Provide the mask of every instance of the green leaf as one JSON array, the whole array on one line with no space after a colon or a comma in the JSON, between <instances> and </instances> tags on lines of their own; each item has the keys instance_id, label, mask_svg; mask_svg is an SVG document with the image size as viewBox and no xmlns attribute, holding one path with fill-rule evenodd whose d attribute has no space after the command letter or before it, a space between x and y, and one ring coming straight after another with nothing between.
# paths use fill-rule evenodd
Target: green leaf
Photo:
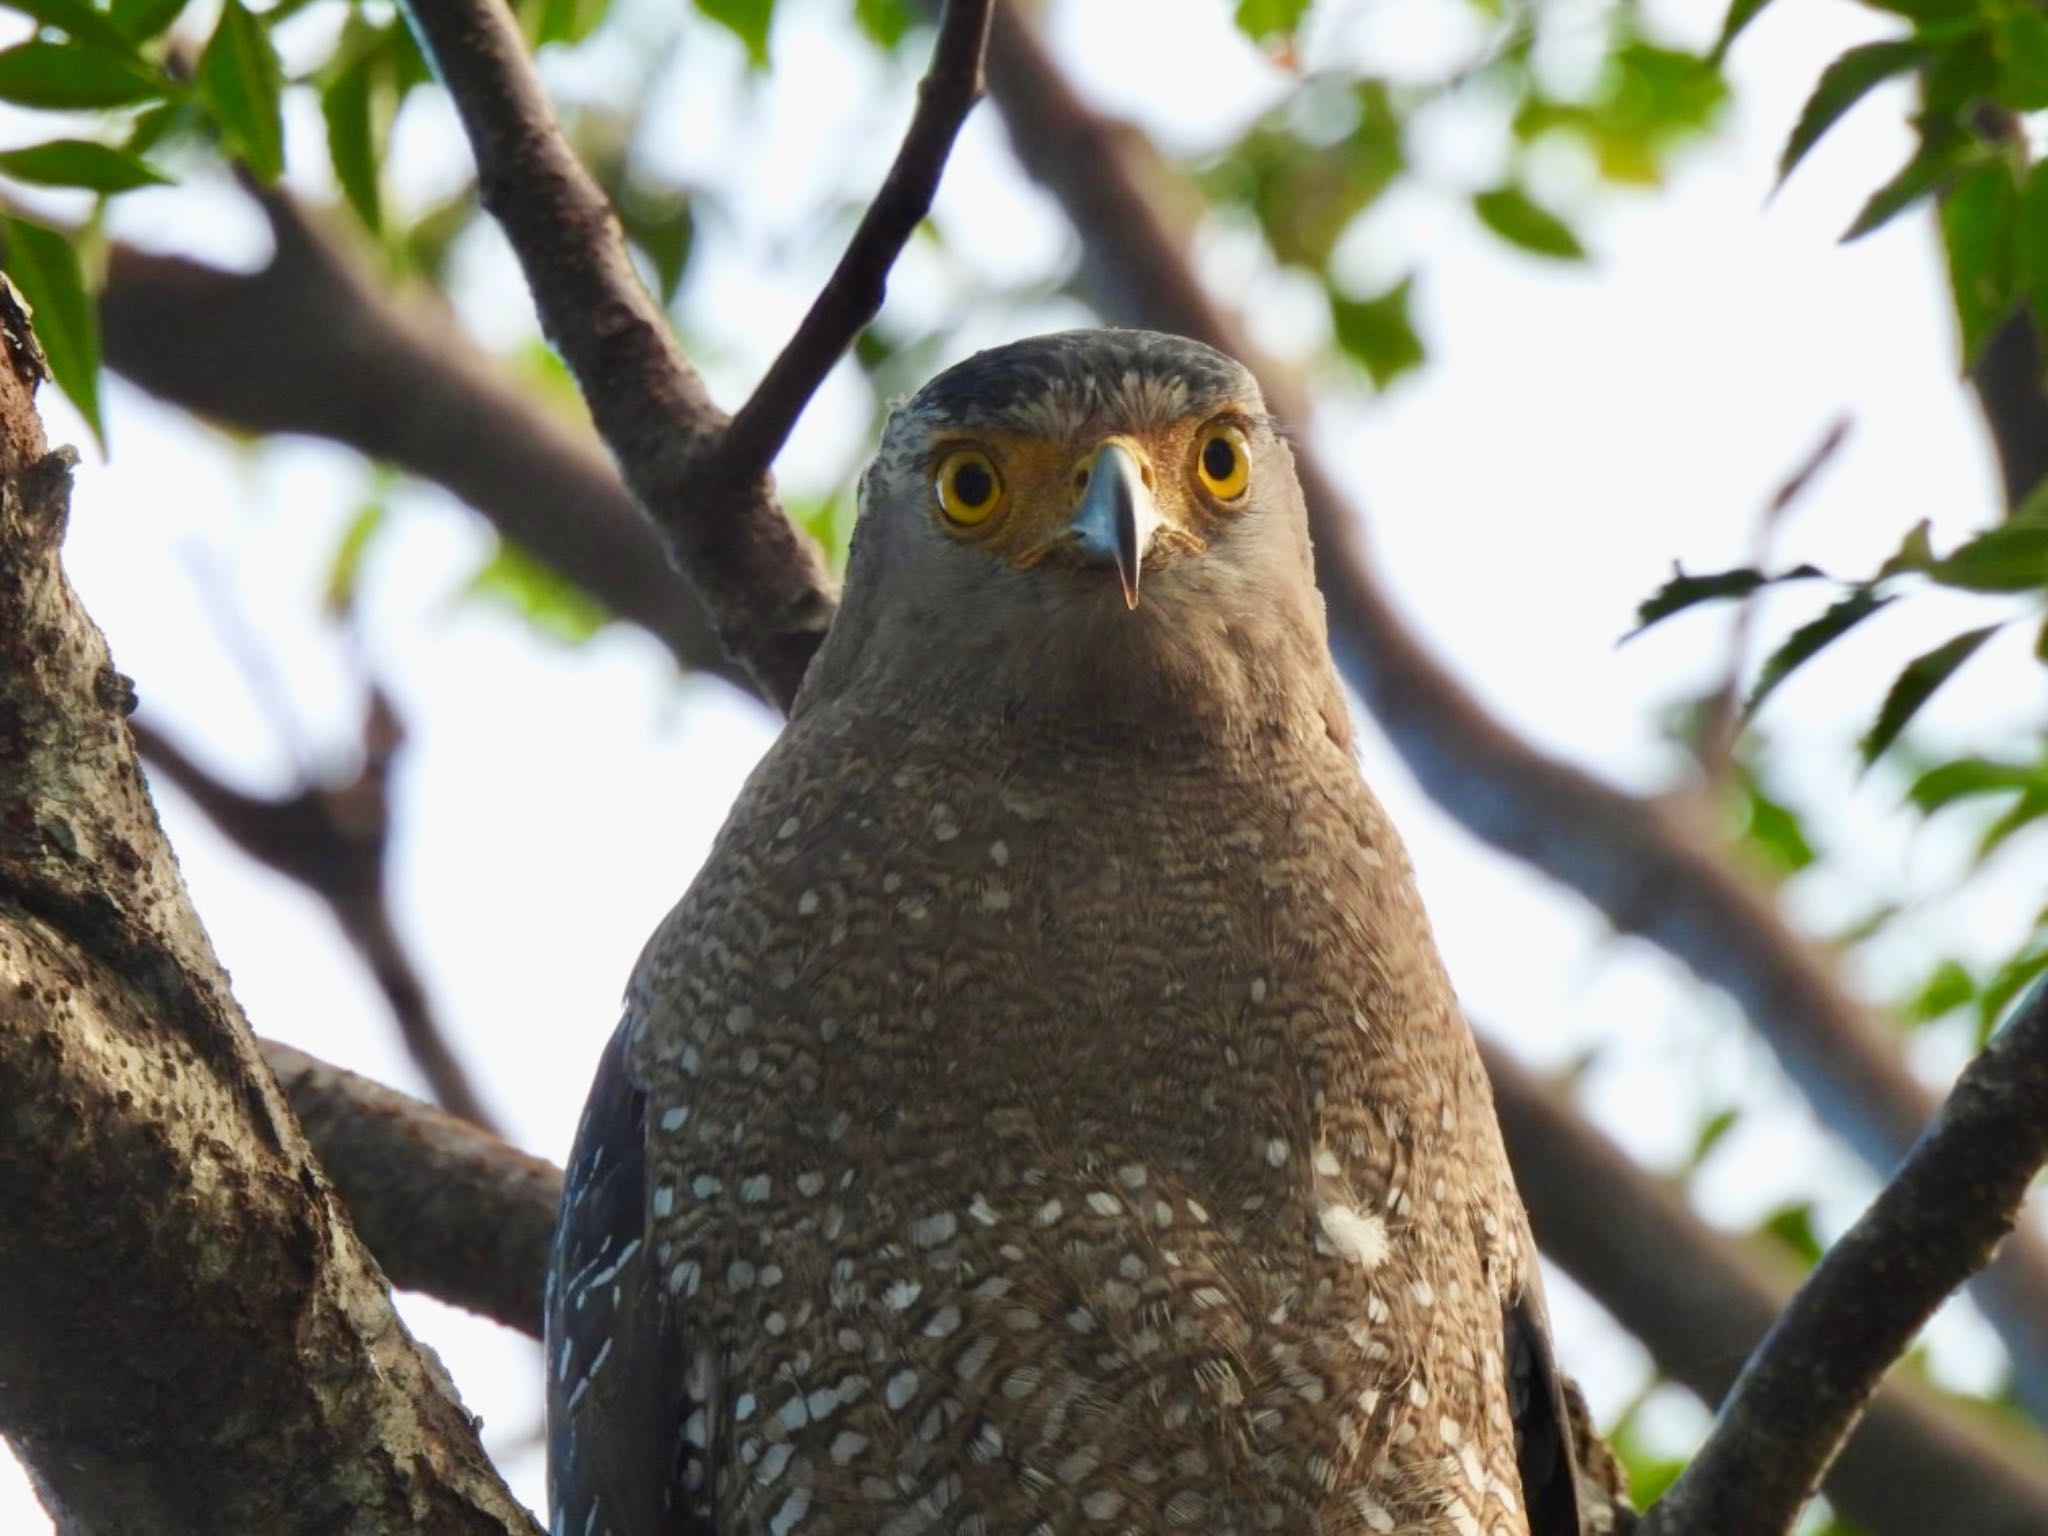
<instances>
[{"instance_id":1,"label":"green leaf","mask_svg":"<svg viewBox=\"0 0 2048 1536\"><path fill-rule=\"evenodd\" d=\"M768 46L775 0L695 0L696 9L701 14L727 28L745 45L751 66L756 69L765 69L769 62Z\"/></svg>"},{"instance_id":2,"label":"green leaf","mask_svg":"<svg viewBox=\"0 0 2048 1536\"><path fill-rule=\"evenodd\" d=\"M911 20L910 6L903 0L855 0L854 15L857 24L870 41L885 49L894 50L907 34Z\"/></svg>"},{"instance_id":3,"label":"green leaf","mask_svg":"<svg viewBox=\"0 0 2048 1536\"><path fill-rule=\"evenodd\" d=\"M104 435L99 396L100 346L96 310L87 286L76 243L70 237L24 219L0 214L0 266L32 310L31 321L55 381L80 412L104 450Z\"/></svg>"},{"instance_id":4,"label":"green leaf","mask_svg":"<svg viewBox=\"0 0 2048 1536\"><path fill-rule=\"evenodd\" d=\"M1340 347L1365 368L1376 388L1384 389L1392 380L1422 364L1426 350L1412 323L1409 309L1414 279L1408 276L1379 296L1361 301L1349 298L1333 286L1327 289L1333 332Z\"/></svg>"},{"instance_id":5,"label":"green leaf","mask_svg":"<svg viewBox=\"0 0 2048 1536\"><path fill-rule=\"evenodd\" d=\"M1701 1126L1687 1162L1688 1169L1697 1169L1735 1126L1739 1123L1740 1111L1738 1107L1731 1106L1716 1112Z\"/></svg>"},{"instance_id":6,"label":"green leaf","mask_svg":"<svg viewBox=\"0 0 2048 1536\"><path fill-rule=\"evenodd\" d=\"M1971 757L1941 763L1923 772L1908 790L1908 799L1926 815L1962 799L2025 789L2042 785L2042 770L2036 767Z\"/></svg>"},{"instance_id":7,"label":"green leaf","mask_svg":"<svg viewBox=\"0 0 2048 1536\"><path fill-rule=\"evenodd\" d=\"M126 106L169 93L170 81L141 64L111 57L78 44L31 41L0 52L0 100L39 109L88 111Z\"/></svg>"},{"instance_id":8,"label":"green leaf","mask_svg":"<svg viewBox=\"0 0 2048 1536\"><path fill-rule=\"evenodd\" d=\"M2048 791L2034 786L2026 790L1988 827L1979 839L1976 856L1980 864L2012 836L2048 814Z\"/></svg>"},{"instance_id":9,"label":"green leaf","mask_svg":"<svg viewBox=\"0 0 2048 1536\"><path fill-rule=\"evenodd\" d=\"M362 566L371 543L388 523L389 507L381 495L374 495L359 508L345 528L331 559L322 602L323 609L331 616L345 615L354 608Z\"/></svg>"},{"instance_id":10,"label":"green leaf","mask_svg":"<svg viewBox=\"0 0 2048 1536\"><path fill-rule=\"evenodd\" d=\"M1945 959L1938 964L1915 995L1905 1003L1902 1012L1909 1022L1919 1024L1933 1021L1971 1001L1977 994L1976 982L1967 969L1954 959Z\"/></svg>"},{"instance_id":11,"label":"green leaf","mask_svg":"<svg viewBox=\"0 0 2048 1536\"><path fill-rule=\"evenodd\" d=\"M265 27L237 0L226 0L218 25L199 58L194 78L201 100L233 150L260 181L274 181L283 171L283 135L280 104L283 72Z\"/></svg>"},{"instance_id":12,"label":"green leaf","mask_svg":"<svg viewBox=\"0 0 2048 1536\"><path fill-rule=\"evenodd\" d=\"M1754 715L1760 706L1795 670L1841 636L1892 601L1891 597L1877 595L1870 587L1859 587L1829 606L1818 617L1792 631L1762 665L1757 681L1744 706L1744 716Z\"/></svg>"},{"instance_id":13,"label":"green leaf","mask_svg":"<svg viewBox=\"0 0 2048 1536\"><path fill-rule=\"evenodd\" d=\"M41 26L61 30L80 43L90 45L116 58L140 64L129 37L108 14L95 9L87 0L6 0L6 8L29 17Z\"/></svg>"},{"instance_id":14,"label":"green leaf","mask_svg":"<svg viewBox=\"0 0 2048 1536\"><path fill-rule=\"evenodd\" d=\"M1875 723L1859 745L1865 765L1870 764L1890 745L1928 700L2002 625L1989 625L1960 634L1909 662L1893 684L1881 706Z\"/></svg>"},{"instance_id":15,"label":"green leaf","mask_svg":"<svg viewBox=\"0 0 2048 1536\"><path fill-rule=\"evenodd\" d=\"M1976 536L1927 568L1927 574L1939 584L1964 590L1988 593L2028 592L2048 587L2048 522L2014 517Z\"/></svg>"},{"instance_id":16,"label":"green leaf","mask_svg":"<svg viewBox=\"0 0 2048 1536\"><path fill-rule=\"evenodd\" d=\"M2034 949L2018 955L2001 966L1986 983L1978 997L1980 1027L1979 1048L1996 1029L2011 1001L2035 979L2048 971L2048 949Z\"/></svg>"},{"instance_id":17,"label":"green leaf","mask_svg":"<svg viewBox=\"0 0 2048 1536\"><path fill-rule=\"evenodd\" d=\"M382 228L376 123L372 95L378 58L374 52L363 52L345 62L321 91L321 109L326 128L330 161L343 194L369 231L378 231Z\"/></svg>"},{"instance_id":18,"label":"green leaf","mask_svg":"<svg viewBox=\"0 0 2048 1536\"><path fill-rule=\"evenodd\" d=\"M1567 224L1515 187L1504 186L1474 195L1473 207L1480 220L1501 239L1530 253L1561 260L1583 260L1587 252Z\"/></svg>"},{"instance_id":19,"label":"green leaf","mask_svg":"<svg viewBox=\"0 0 2048 1536\"><path fill-rule=\"evenodd\" d=\"M2022 188L2015 224L2014 248L2017 280L2028 296L2037 325L2044 334L2048 334L2048 159L2033 165Z\"/></svg>"},{"instance_id":20,"label":"green leaf","mask_svg":"<svg viewBox=\"0 0 2048 1536\"><path fill-rule=\"evenodd\" d=\"M673 303L695 246L696 222L690 197L673 187L652 185L629 173L612 198L624 232L652 266L663 304Z\"/></svg>"},{"instance_id":21,"label":"green leaf","mask_svg":"<svg viewBox=\"0 0 2048 1536\"><path fill-rule=\"evenodd\" d=\"M1809 1267L1820 1260L1822 1247L1813 1224L1813 1208L1810 1202L1797 1202L1782 1206L1767 1215L1759 1225L1758 1233L1776 1240Z\"/></svg>"},{"instance_id":22,"label":"green leaf","mask_svg":"<svg viewBox=\"0 0 2048 1536\"><path fill-rule=\"evenodd\" d=\"M190 135L201 123L201 112L189 98L180 98L159 103L136 114L122 148L130 155L138 158L149 153L172 136Z\"/></svg>"},{"instance_id":23,"label":"green leaf","mask_svg":"<svg viewBox=\"0 0 2048 1536\"><path fill-rule=\"evenodd\" d=\"M529 48L536 50L550 43L573 44L588 36L604 18L610 0L521 0L518 7Z\"/></svg>"},{"instance_id":24,"label":"green leaf","mask_svg":"<svg viewBox=\"0 0 2048 1536\"><path fill-rule=\"evenodd\" d=\"M1702 576L1687 575L1682 569L1675 569L1673 577L1638 606L1637 628L1626 638L1630 638L1666 618L1704 602L1747 596L1766 585L1797 580L1823 578L1825 573L1810 565L1802 565L1782 573L1770 575L1753 568L1740 568Z\"/></svg>"},{"instance_id":25,"label":"green leaf","mask_svg":"<svg viewBox=\"0 0 2048 1536\"><path fill-rule=\"evenodd\" d=\"M1876 579L1912 572L1923 573L1933 565L1935 558L1932 551L1930 532L1931 526L1930 520L1923 518L1908 531L1897 550L1880 566Z\"/></svg>"},{"instance_id":26,"label":"green leaf","mask_svg":"<svg viewBox=\"0 0 2048 1536\"><path fill-rule=\"evenodd\" d=\"M1284 109L1254 124L1203 176L1203 184L1215 200L1245 207L1256 219L1279 263L1315 269L1320 277L1338 240L1387 189L1404 168L1401 118L1384 82L1320 80L1305 84ZM1338 131L1305 136L1297 119L1303 115L1338 125Z\"/></svg>"},{"instance_id":27,"label":"green leaf","mask_svg":"<svg viewBox=\"0 0 2048 1536\"><path fill-rule=\"evenodd\" d=\"M1994 93L2000 102L2018 112L2032 112L2048 108L2048 15L2029 2L2004 11L1995 18L1992 27L1993 48L1998 70Z\"/></svg>"},{"instance_id":28,"label":"green leaf","mask_svg":"<svg viewBox=\"0 0 2048 1536\"><path fill-rule=\"evenodd\" d=\"M1973 19L1981 6L1983 0L1861 0L1869 8L1907 18L1922 26Z\"/></svg>"},{"instance_id":29,"label":"green leaf","mask_svg":"<svg viewBox=\"0 0 2048 1536\"><path fill-rule=\"evenodd\" d=\"M1769 795L1751 778L1743 786L1742 801L1743 825L1742 834L1757 851L1766 857L1781 877L1795 874L1813 864L1817 856L1796 814L1787 806Z\"/></svg>"},{"instance_id":30,"label":"green leaf","mask_svg":"<svg viewBox=\"0 0 2048 1536\"><path fill-rule=\"evenodd\" d=\"M1240 31L1256 42L1292 37L1311 8L1312 0L1238 0L1235 10L1236 23Z\"/></svg>"},{"instance_id":31,"label":"green leaf","mask_svg":"<svg viewBox=\"0 0 2048 1536\"><path fill-rule=\"evenodd\" d=\"M170 27L184 8L186 0L112 0L110 13L113 21L130 40L140 43L154 38Z\"/></svg>"},{"instance_id":32,"label":"green leaf","mask_svg":"<svg viewBox=\"0 0 2048 1536\"><path fill-rule=\"evenodd\" d=\"M1986 343L2016 303L2016 226L2020 194L2010 163L2002 156L1965 174L1939 206L1939 217L1961 338L1964 368L1973 367Z\"/></svg>"},{"instance_id":33,"label":"green leaf","mask_svg":"<svg viewBox=\"0 0 2048 1536\"><path fill-rule=\"evenodd\" d=\"M465 588L465 596L499 604L523 616L538 632L570 646L583 644L610 621L610 614L562 576L510 542L501 540L494 555L477 571Z\"/></svg>"},{"instance_id":34,"label":"green leaf","mask_svg":"<svg viewBox=\"0 0 2048 1536\"><path fill-rule=\"evenodd\" d=\"M1781 155L1778 180L1785 180L1823 135L1862 97L1883 81L1919 64L1927 55L1926 47L1915 41L1890 41L1864 45L1847 51L1828 66L1804 106Z\"/></svg>"},{"instance_id":35,"label":"green leaf","mask_svg":"<svg viewBox=\"0 0 2048 1536\"><path fill-rule=\"evenodd\" d=\"M1923 140L1920 148L1897 174L1872 194L1842 238L1843 243L1854 242L1881 227L1930 192L1937 184L1971 157L1975 149L1964 135L1941 133Z\"/></svg>"},{"instance_id":36,"label":"green leaf","mask_svg":"<svg viewBox=\"0 0 2048 1536\"><path fill-rule=\"evenodd\" d=\"M1724 59L1731 45L1765 7L1769 0L1731 0L1719 35L1710 56L1711 62L1718 66Z\"/></svg>"},{"instance_id":37,"label":"green leaf","mask_svg":"<svg viewBox=\"0 0 2048 1536\"><path fill-rule=\"evenodd\" d=\"M167 183L168 179L128 152L90 141L62 139L0 153L0 175L37 185L79 187L110 194L154 184Z\"/></svg>"}]
</instances>

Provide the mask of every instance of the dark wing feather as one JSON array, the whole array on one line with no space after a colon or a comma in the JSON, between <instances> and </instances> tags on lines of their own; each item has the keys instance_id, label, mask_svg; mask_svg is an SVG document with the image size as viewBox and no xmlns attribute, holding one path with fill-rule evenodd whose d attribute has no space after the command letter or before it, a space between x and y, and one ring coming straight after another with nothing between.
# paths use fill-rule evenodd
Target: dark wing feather
<instances>
[{"instance_id":1,"label":"dark wing feather","mask_svg":"<svg viewBox=\"0 0 2048 1536\"><path fill-rule=\"evenodd\" d=\"M1578 1496L1573 1436L1560 1375L1551 1351L1547 1318L1537 1283L1532 1279L1505 1307L1505 1353L1511 1413L1517 1438L1517 1453L1530 1536L1584 1536Z\"/></svg>"},{"instance_id":2,"label":"dark wing feather","mask_svg":"<svg viewBox=\"0 0 2048 1536\"><path fill-rule=\"evenodd\" d=\"M679 1491L686 1403L673 1323L661 1289L661 1266L649 1240L645 1144L647 1096L627 1065L630 1017L615 1033L600 1062L569 1162L546 1288L547 1446L554 1536L714 1536L708 1519L679 1518L671 1509Z\"/></svg>"}]
</instances>

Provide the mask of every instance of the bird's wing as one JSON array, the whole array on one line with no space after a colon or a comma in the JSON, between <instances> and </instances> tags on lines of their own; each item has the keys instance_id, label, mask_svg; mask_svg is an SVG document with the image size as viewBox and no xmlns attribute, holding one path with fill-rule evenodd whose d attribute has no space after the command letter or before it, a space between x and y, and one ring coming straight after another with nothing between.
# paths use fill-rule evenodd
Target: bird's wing
<instances>
[{"instance_id":1,"label":"bird's wing","mask_svg":"<svg viewBox=\"0 0 2048 1536\"><path fill-rule=\"evenodd\" d=\"M616 1031L600 1062L573 1149L552 1251L546 1297L547 1430L550 1495L556 1536L714 1536L708 1520L674 1512L687 1403L674 1319L661 1291L661 1268L647 1240L646 1095L627 1063L630 1017Z\"/></svg>"},{"instance_id":2,"label":"bird's wing","mask_svg":"<svg viewBox=\"0 0 2048 1536\"><path fill-rule=\"evenodd\" d=\"M1530 1536L1584 1536L1577 1486L1575 1444L1562 1378L1552 1354L1547 1317L1538 1283L1532 1275L1505 1307L1505 1354L1511 1414L1517 1441L1517 1455Z\"/></svg>"}]
</instances>

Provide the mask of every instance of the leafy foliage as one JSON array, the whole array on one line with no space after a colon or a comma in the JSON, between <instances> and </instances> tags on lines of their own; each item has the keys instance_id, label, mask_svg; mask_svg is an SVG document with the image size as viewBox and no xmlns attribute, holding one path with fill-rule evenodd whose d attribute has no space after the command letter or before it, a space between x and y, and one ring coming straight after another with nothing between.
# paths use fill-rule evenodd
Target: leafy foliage
<instances>
[{"instance_id":1,"label":"leafy foliage","mask_svg":"<svg viewBox=\"0 0 2048 1536\"><path fill-rule=\"evenodd\" d=\"M0 268L25 299L52 375L85 418L97 438L104 440L98 390L99 340L97 317L84 277L78 244L30 220L0 214Z\"/></svg>"},{"instance_id":2,"label":"leafy foliage","mask_svg":"<svg viewBox=\"0 0 2048 1536\"><path fill-rule=\"evenodd\" d=\"M1906 22L1907 35L1850 49L1824 70L1785 146L1780 173L1787 176L1846 113L1884 81L1913 75L1921 101L1912 119L1918 143L1904 166L1872 193L1844 238L1854 239L1882 227L1929 195L1937 195L1964 362L1973 363L1992 332L2023 303L2048 316L2048 190L2039 167L2029 169L2027 145L2040 140L2026 116L2048 110L2048 13L2030 0L1867 0L1872 7ZM1765 8L1766 0L1732 0L1723 28L1723 48Z\"/></svg>"},{"instance_id":3,"label":"leafy foliage","mask_svg":"<svg viewBox=\"0 0 2048 1536\"><path fill-rule=\"evenodd\" d=\"M1412 272L1367 298L1343 275L1340 248L1396 188L1424 179L1408 145L1411 124L1439 103L1470 98L1508 106L1499 148L1505 172L1493 185L1458 189L1477 222L1518 252L1551 261L1580 261L1589 255L1568 211L1550 206L1533 194L1524 172L1527 159L1550 140L1567 140L1585 150L1603 178L1618 186L1655 186L1676 148L1713 126L1727 95L1716 62L1649 36L1635 8L1619 4L1601 12L1600 59L1577 90L1561 93L1538 60L1557 29L1581 30L1553 7L1444 0L1445 8L1481 25L1483 40L1473 53L1428 81L1338 70L1309 75L1274 109L1200 167L1201 184L1215 206L1250 219L1276 262L1315 274L1329 299L1332 340L1379 387L1424 363L1427 344L1411 318L1415 285L1427 279ZM1308 7L1298 3L1245 3L1236 12L1240 28L1261 43L1289 39L1299 30Z\"/></svg>"},{"instance_id":4,"label":"leafy foliage","mask_svg":"<svg viewBox=\"0 0 2048 1536\"><path fill-rule=\"evenodd\" d=\"M461 597L500 606L523 618L537 633L565 645L582 645L610 621L611 615L578 588L510 542L501 540L493 554L482 564L465 585Z\"/></svg>"},{"instance_id":5,"label":"leafy foliage","mask_svg":"<svg viewBox=\"0 0 2048 1536\"><path fill-rule=\"evenodd\" d=\"M238 0L226 0L215 30L200 56L195 75L197 90L236 156L263 182L274 181L283 171L282 82L279 61L265 29Z\"/></svg>"}]
</instances>

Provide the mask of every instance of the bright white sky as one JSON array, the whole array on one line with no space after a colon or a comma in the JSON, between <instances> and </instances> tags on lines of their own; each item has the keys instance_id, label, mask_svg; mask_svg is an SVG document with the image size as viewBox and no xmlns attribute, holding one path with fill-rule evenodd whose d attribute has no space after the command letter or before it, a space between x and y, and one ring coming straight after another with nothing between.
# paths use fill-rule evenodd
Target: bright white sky
<instances>
[{"instance_id":1,"label":"bright white sky","mask_svg":"<svg viewBox=\"0 0 2048 1536\"><path fill-rule=\"evenodd\" d=\"M1667 195L1599 199L1570 159L1541 166L1545 193L1585 214L1592 264L1561 269L1504 252L1450 197L1404 196L1371 218L1345 253L1367 280L1428 259L1418 310L1433 362L1382 399L1331 399L1317 442L1357 487L1382 567L1414 623L1507 720L1548 747L1639 789L1668 784L1679 765L1653 729L1657 711L1725 668L1726 620L1691 617L1617 651L1636 604L1679 558L1698 570L1747 560L1758 507L1836 417L1854 418L1849 445L1784 533L1781 553L1852 572L1872 567L1918 517L1933 517L1938 543L1995 518L1998 492L1984 437L1961 389L1931 224L1923 213L1847 249L1835 237L1907 151L1903 94L1881 92L1829 138L1779 197L1767 201L1778 145L1827 59L1884 31L1884 19L1840 0L1771 7L1735 52L1736 107L1727 132L1685 158ZM475 518L432 491L406 491L366 573L360 655L394 693L413 735L398 778L398 912L487 1098L525 1146L560 1161L624 979L645 935L682 890L774 724L721 685L677 679L654 643L621 631L569 652L456 595L489 546ZM348 750L358 709L357 661L317 611L328 560L367 483L351 455L298 442L247 455L113 382L109 459L82 467L67 554L73 578L152 716L235 782L269 791ZM1793 1196L1821 1191L1831 1223L1849 1219L1869 1188L1857 1165L1818 1134L1727 1009L1645 945L1615 941L1580 902L1481 848L1432 808L1370 730L1363 765L1409 837L1449 963L1472 1012L1532 1060L1556 1067L1598 1044L1585 1102L1639 1156L1670 1166L1709 1107L1753 1106L1698 1186L1710 1214L1738 1224ZM735 404L794 322L844 237L806 217L823 199L875 184L908 110L910 75L891 76L850 43L837 0L783 0L771 81L740 82L730 39L694 20L645 132L661 163L686 179L751 188L742 225L705 232L690 341L722 400ZM1849 745L1899 662L1955 629L1953 604L1904 604L1785 688L1766 716L1796 787L1852 852L1833 881L1795 886L1797 908L1819 924L1846 922L1877 891L1945 888L1957 873L1956 838L1899 826L1897 780L1849 776ZM257 1029L399 1085L419 1088L375 990L308 895L241 859L174 793L161 808L201 911ZM1220 0L1066 0L1051 18L1057 50L1090 95L1186 150L1219 141L1285 84L1232 30ZM1010 166L998 118L985 108L968 127L937 209L946 236L980 268L1028 281L1068 255L1058 214ZM540 1507L537 1351L491 1325L413 1297L405 1312L449 1363L520 1495ZM2042 722L2042 679L2020 640L1976 662L1928 715L1935 729L1984 750ZM2031 923L2041 892L2017 879L1931 911L1870 982L1894 991L1946 949L1992 955ZM1426 61L1464 41L1429 0L1325 1L1304 52ZM161 192L125 199L115 223L128 237L248 264L260 257L261 229L226 193ZM1559 1352L1610 1413L1643 1381L1643 1357L1578 1295L1559 1286ZM624 34L547 65L551 85L578 100L617 99L673 5L627 0ZM1301 294L1217 239L1198 253L1279 352L1319 340ZM522 344L533 322L495 232L465 249L464 315L492 345ZM845 379L829 386L782 461L786 484L824 490L860 447ZM430 104L403 123L400 193L420 199L455 184L465 162L449 118ZM1488 134L1450 118L1422 133L1419 152L1456 187L1489 182ZM907 315L948 316L963 293L944 258L919 249L900 270L892 299ZM1996 1364L1972 1315L1954 1308L1937 1328L1937 1368L1976 1388ZM0 1530L49 1526L0 1456ZM290 121L293 166L319 162L318 115L300 100ZM1659 1422L1681 1447L1701 1417L1675 1400ZM87 440L54 392L43 401L56 439ZM322 0L297 26L333 26L340 9ZM1698 28L1718 7L1660 6ZM250 654L291 718L250 684ZM1956 1047L1935 1040L1929 1070L1952 1070ZM10 145L38 130L1 119Z\"/></svg>"}]
</instances>

